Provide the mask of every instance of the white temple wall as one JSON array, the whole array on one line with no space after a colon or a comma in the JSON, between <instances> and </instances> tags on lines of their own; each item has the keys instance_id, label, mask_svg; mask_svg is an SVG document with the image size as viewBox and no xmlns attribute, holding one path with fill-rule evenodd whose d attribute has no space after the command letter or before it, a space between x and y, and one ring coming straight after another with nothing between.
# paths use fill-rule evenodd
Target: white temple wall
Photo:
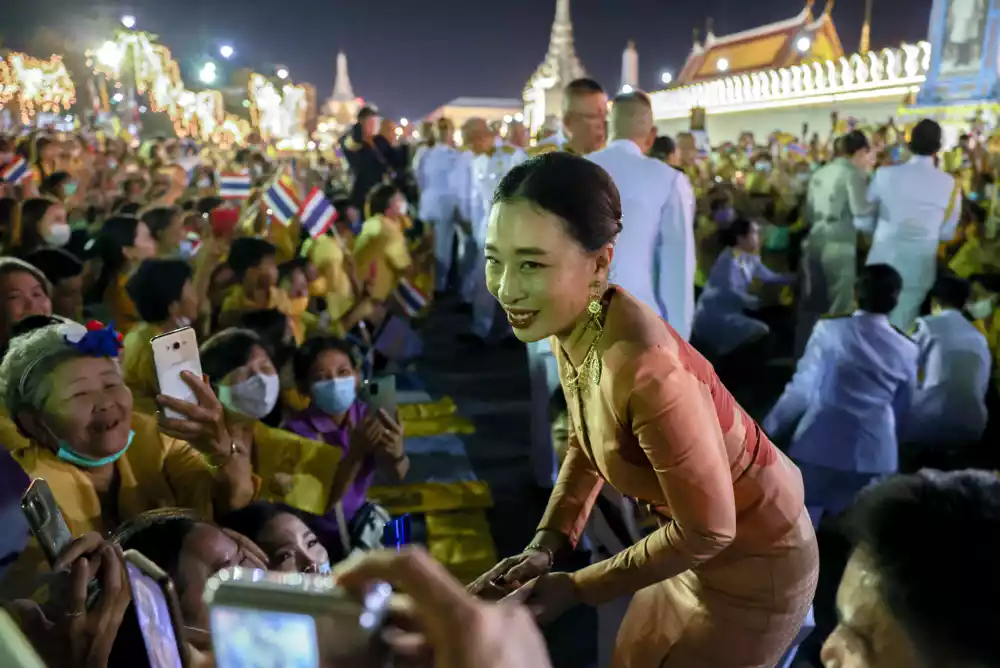
<instances>
[{"instance_id":1,"label":"white temple wall","mask_svg":"<svg viewBox=\"0 0 1000 668\"><path fill-rule=\"evenodd\" d=\"M758 142L764 142L769 134L777 130L800 136L804 122L809 124L809 133L819 132L823 139L829 135L831 127L831 113L837 110L842 120L854 116L862 126L875 126L885 124L890 118L899 117L900 101L883 99L869 101L861 100L841 101L836 103L716 114L708 113L706 120L706 130L711 144L717 145L727 141L736 142L743 131L753 132ZM660 133L672 136L690 129L690 120L686 118L674 119L657 119L656 124Z\"/></svg>"}]
</instances>

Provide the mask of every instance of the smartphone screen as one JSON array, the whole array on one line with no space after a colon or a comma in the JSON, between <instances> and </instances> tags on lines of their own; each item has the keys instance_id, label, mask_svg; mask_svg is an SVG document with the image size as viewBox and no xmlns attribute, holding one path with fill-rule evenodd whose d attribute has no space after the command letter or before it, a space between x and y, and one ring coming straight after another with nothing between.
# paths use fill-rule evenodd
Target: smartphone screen
<instances>
[{"instance_id":1,"label":"smartphone screen","mask_svg":"<svg viewBox=\"0 0 1000 668\"><path fill-rule=\"evenodd\" d=\"M317 668L320 664L320 653L317 638L316 622L311 615L280 611L272 611L230 606L218 606L211 609L211 621L214 655L217 668Z\"/></svg>"},{"instance_id":2,"label":"smartphone screen","mask_svg":"<svg viewBox=\"0 0 1000 668\"><path fill-rule=\"evenodd\" d=\"M157 581L145 574L133 563L125 562L133 596L133 606L148 656L150 668L182 668L182 660L178 643L165 595Z\"/></svg>"}]
</instances>

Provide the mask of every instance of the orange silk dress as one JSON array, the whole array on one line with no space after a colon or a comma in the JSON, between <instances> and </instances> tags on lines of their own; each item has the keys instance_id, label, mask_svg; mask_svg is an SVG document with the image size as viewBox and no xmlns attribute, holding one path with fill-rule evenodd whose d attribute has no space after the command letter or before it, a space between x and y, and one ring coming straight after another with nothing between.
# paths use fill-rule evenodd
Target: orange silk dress
<instances>
[{"instance_id":1,"label":"orange silk dress","mask_svg":"<svg viewBox=\"0 0 1000 668\"><path fill-rule=\"evenodd\" d=\"M818 577L818 554L815 536L805 508L801 476L795 465L778 450L723 386L709 363L660 317L619 287L613 289L598 351L603 367L599 383L585 378L577 396L567 392L571 425L568 453L539 529L557 530L576 543L604 481L622 493L652 505L660 519L660 528L623 552L572 574L582 601L594 606L634 593L632 602L619 630L613 665L617 668L689 667L744 668L774 666L796 635L812 601ZM553 340L563 390L576 372L560 342ZM583 359L586 348L574 352L573 359Z\"/></svg>"}]
</instances>

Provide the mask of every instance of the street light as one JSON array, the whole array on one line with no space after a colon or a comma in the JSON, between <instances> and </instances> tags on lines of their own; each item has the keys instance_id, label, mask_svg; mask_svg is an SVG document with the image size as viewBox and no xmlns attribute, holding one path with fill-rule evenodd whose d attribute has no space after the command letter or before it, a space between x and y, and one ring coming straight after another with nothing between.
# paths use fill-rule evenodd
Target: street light
<instances>
[{"instance_id":1,"label":"street light","mask_svg":"<svg viewBox=\"0 0 1000 668\"><path fill-rule=\"evenodd\" d=\"M404 128L408 126L410 121L406 118L404 117L400 119L400 126Z\"/></svg>"},{"instance_id":2,"label":"street light","mask_svg":"<svg viewBox=\"0 0 1000 668\"><path fill-rule=\"evenodd\" d=\"M222 45L219 50L220 55L225 59L231 58L234 54L234 50L232 46L228 45Z\"/></svg>"},{"instance_id":3,"label":"street light","mask_svg":"<svg viewBox=\"0 0 1000 668\"><path fill-rule=\"evenodd\" d=\"M810 37L804 36L798 39L796 43L796 48L802 53L808 52L811 47L812 43Z\"/></svg>"},{"instance_id":4,"label":"street light","mask_svg":"<svg viewBox=\"0 0 1000 668\"><path fill-rule=\"evenodd\" d=\"M730 64L727 58L720 58L717 62L717 69L721 72L725 72L729 70Z\"/></svg>"},{"instance_id":5,"label":"street light","mask_svg":"<svg viewBox=\"0 0 1000 668\"><path fill-rule=\"evenodd\" d=\"M215 63L207 62L202 68L199 74L199 78L203 83L210 84L215 81L217 74Z\"/></svg>"},{"instance_id":6,"label":"street light","mask_svg":"<svg viewBox=\"0 0 1000 668\"><path fill-rule=\"evenodd\" d=\"M116 103L121 103L124 99L124 95L121 93L116 93L113 97L113 101Z\"/></svg>"},{"instance_id":7,"label":"street light","mask_svg":"<svg viewBox=\"0 0 1000 668\"><path fill-rule=\"evenodd\" d=\"M669 85L673 79L673 74L668 71L664 71L661 75L661 82L665 85Z\"/></svg>"},{"instance_id":8,"label":"street light","mask_svg":"<svg viewBox=\"0 0 1000 668\"><path fill-rule=\"evenodd\" d=\"M289 78L289 73L287 69L283 67L277 69L276 74L278 78L283 80Z\"/></svg>"},{"instance_id":9,"label":"street light","mask_svg":"<svg viewBox=\"0 0 1000 668\"><path fill-rule=\"evenodd\" d=\"M630 84L626 84L621 87L621 92L625 94L629 94L633 92L633 88Z\"/></svg>"},{"instance_id":10,"label":"street light","mask_svg":"<svg viewBox=\"0 0 1000 668\"><path fill-rule=\"evenodd\" d=\"M123 15L120 20L123 26L128 29L133 29L136 24L136 18L131 15Z\"/></svg>"},{"instance_id":11,"label":"street light","mask_svg":"<svg viewBox=\"0 0 1000 668\"><path fill-rule=\"evenodd\" d=\"M100 48L97 53L98 61L104 66L112 68L117 68L121 60L122 55L116 43L111 41L106 41Z\"/></svg>"}]
</instances>

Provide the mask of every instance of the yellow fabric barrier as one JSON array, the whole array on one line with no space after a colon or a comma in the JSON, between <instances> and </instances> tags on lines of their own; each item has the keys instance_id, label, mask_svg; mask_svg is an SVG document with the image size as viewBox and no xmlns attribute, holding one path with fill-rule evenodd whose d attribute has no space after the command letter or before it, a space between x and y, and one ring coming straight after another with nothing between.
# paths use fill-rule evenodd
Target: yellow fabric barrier
<instances>
[{"instance_id":1,"label":"yellow fabric barrier","mask_svg":"<svg viewBox=\"0 0 1000 668\"><path fill-rule=\"evenodd\" d=\"M428 550L435 559L447 567L451 573L463 583L469 583L498 563L497 554L484 510L464 510L451 512L426 514L427 542Z\"/></svg>"},{"instance_id":2,"label":"yellow fabric barrier","mask_svg":"<svg viewBox=\"0 0 1000 668\"><path fill-rule=\"evenodd\" d=\"M459 510L478 509L485 509L493 506L493 499L487 483L482 481L447 483L420 483L370 487L368 494L369 499L383 506L393 515L400 515L408 513L430 513Z\"/></svg>"},{"instance_id":3,"label":"yellow fabric barrier","mask_svg":"<svg viewBox=\"0 0 1000 668\"><path fill-rule=\"evenodd\" d=\"M457 411L457 407L452 398L447 395L436 401L422 403L406 404L399 406L399 412L402 419L407 420L413 420L424 419L454 415Z\"/></svg>"},{"instance_id":4,"label":"yellow fabric barrier","mask_svg":"<svg viewBox=\"0 0 1000 668\"><path fill-rule=\"evenodd\" d=\"M401 417L404 437L423 437L447 434L471 434L475 432L474 424L467 418L456 415L428 419L412 420Z\"/></svg>"}]
</instances>

